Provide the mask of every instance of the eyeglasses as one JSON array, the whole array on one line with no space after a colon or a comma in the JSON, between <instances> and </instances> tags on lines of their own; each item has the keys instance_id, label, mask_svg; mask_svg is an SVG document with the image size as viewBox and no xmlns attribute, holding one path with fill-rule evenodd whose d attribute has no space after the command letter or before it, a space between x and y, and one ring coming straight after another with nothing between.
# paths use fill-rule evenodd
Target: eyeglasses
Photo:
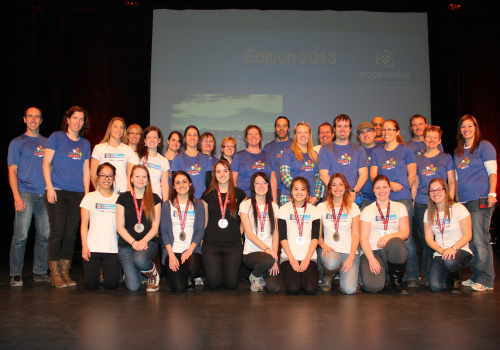
<instances>
[{"instance_id":1,"label":"eyeglasses","mask_svg":"<svg viewBox=\"0 0 500 350\"><path fill-rule=\"evenodd\" d=\"M142 133L134 132L129 132L128 135L140 136L141 134Z\"/></svg>"},{"instance_id":2,"label":"eyeglasses","mask_svg":"<svg viewBox=\"0 0 500 350\"><path fill-rule=\"evenodd\" d=\"M213 144L214 142L214 140L210 140L206 139L201 142L207 144L208 143Z\"/></svg>"},{"instance_id":3,"label":"eyeglasses","mask_svg":"<svg viewBox=\"0 0 500 350\"><path fill-rule=\"evenodd\" d=\"M394 132L398 130L396 129L384 129L381 131L386 132Z\"/></svg>"},{"instance_id":4,"label":"eyeglasses","mask_svg":"<svg viewBox=\"0 0 500 350\"><path fill-rule=\"evenodd\" d=\"M260 186L268 186L268 183L266 182L258 182L254 183L254 185L255 187Z\"/></svg>"},{"instance_id":5,"label":"eyeglasses","mask_svg":"<svg viewBox=\"0 0 500 350\"><path fill-rule=\"evenodd\" d=\"M233 149L236 147L233 145L226 145L222 147L225 147L223 148L229 149Z\"/></svg>"},{"instance_id":6,"label":"eyeglasses","mask_svg":"<svg viewBox=\"0 0 500 350\"><path fill-rule=\"evenodd\" d=\"M359 131L358 135L361 135L371 132L375 131L371 129L367 130L363 130Z\"/></svg>"},{"instance_id":7,"label":"eyeglasses","mask_svg":"<svg viewBox=\"0 0 500 350\"><path fill-rule=\"evenodd\" d=\"M114 175L108 175L102 174L98 174L98 177L101 179L113 179L114 177Z\"/></svg>"},{"instance_id":8,"label":"eyeglasses","mask_svg":"<svg viewBox=\"0 0 500 350\"><path fill-rule=\"evenodd\" d=\"M429 190L429 194L439 194L443 193L444 189L445 188L438 188L434 190Z\"/></svg>"}]
</instances>

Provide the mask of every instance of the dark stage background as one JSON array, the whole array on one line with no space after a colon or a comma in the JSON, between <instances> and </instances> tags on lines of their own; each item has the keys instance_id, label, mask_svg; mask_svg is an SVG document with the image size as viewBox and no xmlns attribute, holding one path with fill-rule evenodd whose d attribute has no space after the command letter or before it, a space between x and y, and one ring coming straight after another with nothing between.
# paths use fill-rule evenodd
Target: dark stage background
<instances>
[{"instance_id":1,"label":"dark stage background","mask_svg":"<svg viewBox=\"0 0 500 350\"><path fill-rule=\"evenodd\" d=\"M125 6L124 0L98 1L42 0L38 1L8 0L1 4L7 36L4 40L4 82L8 92L2 105L7 108L3 112L5 136L2 140L3 161L5 165L9 141L26 130L21 118L26 107L35 105L41 108L44 119L40 131L46 136L59 129L64 111L72 105L83 105L90 113L92 131L88 137L92 147L102 139L108 123L113 116L123 116L128 125L135 122L145 127L149 122L151 52L153 9L158 8L183 9L340 10L356 10L398 12L426 12L428 16L432 122L444 128L443 143L446 152L451 154L456 144L456 132L458 120L464 113L477 116L484 137L500 151L500 142L498 138L500 109L500 25L498 19L500 4L496 1L461 1L459 10L449 11L449 2L412 0L358 1L299 0L281 1L161 1L131 0L138 6ZM6 167L1 178L6 205L1 213L5 231L1 239L2 261L7 262L14 214ZM497 228L500 222L498 209L494 215L492 226ZM411 116L396 116L401 119Z\"/></svg>"}]
</instances>

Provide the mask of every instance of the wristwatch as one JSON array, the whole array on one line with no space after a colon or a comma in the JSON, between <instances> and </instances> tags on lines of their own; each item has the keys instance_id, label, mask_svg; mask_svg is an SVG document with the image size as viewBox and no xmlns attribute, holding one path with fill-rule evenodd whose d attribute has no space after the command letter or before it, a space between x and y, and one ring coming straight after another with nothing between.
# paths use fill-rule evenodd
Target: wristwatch
<instances>
[{"instance_id":1,"label":"wristwatch","mask_svg":"<svg viewBox=\"0 0 500 350\"><path fill-rule=\"evenodd\" d=\"M489 193L488 196L493 196L491 197L497 198L497 194L495 193Z\"/></svg>"}]
</instances>

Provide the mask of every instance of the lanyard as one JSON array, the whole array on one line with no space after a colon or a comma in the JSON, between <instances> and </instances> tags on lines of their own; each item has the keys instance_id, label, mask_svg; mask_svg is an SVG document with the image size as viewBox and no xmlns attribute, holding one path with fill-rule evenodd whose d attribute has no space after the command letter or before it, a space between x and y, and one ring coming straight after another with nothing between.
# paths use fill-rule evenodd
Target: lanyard
<instances>
[{"instance_id":1,"label":"lanyard","mask_svg":"<svg viewBox=\"0 0 500 350\"><path fill-rule=\"evenodd\" d=\"M387 207L387 211L386 216L385 218L378 203L377 201L376 204L376 205L383 222L384 227L384 231L387 231L388 227L389 218L390 210L390 201L389 201Z\"/></svg>"},{"instance_id":2,"label":"lanyard","mask_svg":"<svg viewBox=\"0 0 500 350\"><path fill-rule=\"evenodd\" d=\"M307 202L304 203L304 211L303 215L302 220L299 220L296 207L294 201L292 201L295 217L298 228L299 233L299 237L302 237L303 230L304 224L304 220L306 212Z\"/></svg>"},{"instance_id":3,"label":"lanyard","mask_svg":"<svg viewBox=\"0 0 500 350\"><path fill-rule=\"evenodd\" d=\"M343 201L341 204L340 210L337 216L333 204L332 207L333 220L335 228L335 232L339 232L339 225L341 214L343 210Z\"/></svg>"},{"instance_id":4,"label":"lanyard","mask_svg":"<svg viewBox=\"0 0 500 350\"><path fill-rule=\"evenodd\" d=\"M136 211L136 213L138 224L141 224L142 214L144 206L144 197L141 201L141 205L140 210L139 210L135 193L135 191L132 191L133 198Z\"/></svg>"},{"instance_id":5,"label":"lanyard","mask_svg":"<svg viewBox=\"0 0 500 350\"><path fill-rule=\"evenodd\" d=\"M223 205L222 202L221 193L219 187L217 187L218 198L220 206L221 212L221 219L224 220L225 218L226 209L228 201L229 196L229 192L226 193L226 197Z\"/></svg>"},{"instance_id":6,"label":"lanyard","mask_svg":"<svg viewBox=\"0 0 500 350\"><path fill-rule=\"evenodd\" d=\"M181 232L184 232L188 210L189 204L189 199L188 202L186 204L185 211L183 215L182 214L178 197L176 197L177 205L177 209L179 213L179 219L181 228Z\"/></svg>"},{"instance_id":7,"label":"lanyard","mask_svg":"<svg viewBox=\"0 0 500 350\"><path fill-rule=\"evenodd\" d=\"M436 210L436 212L438 228L442 236L443 243L444 245L444 234L446 219L446 212L444 212L443 224L441 227L441 222L439 216L438 210Z\"/></svg>"},{"instance_id":8,"label":"lanyard","mask_svg":"<svg viewBox=\"0 0 500 350\"><path fill-rule=\"evenodd\" d=\"M268 205L267 207L267 202L266 202L263 214L263 219L261 216L260 211L258 208L258 206L256 206L258 219L259 219L261 230L261 232L264 232L265 223L266 219L267 211Z\"/></svg>"}]
</instances>

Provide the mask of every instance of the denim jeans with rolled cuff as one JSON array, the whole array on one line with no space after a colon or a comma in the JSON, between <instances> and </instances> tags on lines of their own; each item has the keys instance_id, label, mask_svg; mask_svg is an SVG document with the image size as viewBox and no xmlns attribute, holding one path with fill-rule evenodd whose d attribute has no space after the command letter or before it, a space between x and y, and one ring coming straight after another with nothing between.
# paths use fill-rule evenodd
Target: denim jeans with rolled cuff
<instances>
[{"instance_id":1,"label":"denim jeans with rolled cuff","mask_svg":"<svg viewBox=\"0 0 500 350\"><path fill-rule=\"evenodd\" d=\"M432 265L430 273L430 287L431 291L436 292L440 292L446 289L448 280L449 274L457 271L461 269L465 268L470 265L473 260L473 256L468 252L462 249L461 249L456 252L454 259L443 260L441 256L435 256L433 259Z\"/></svg>"}]
</instances>

